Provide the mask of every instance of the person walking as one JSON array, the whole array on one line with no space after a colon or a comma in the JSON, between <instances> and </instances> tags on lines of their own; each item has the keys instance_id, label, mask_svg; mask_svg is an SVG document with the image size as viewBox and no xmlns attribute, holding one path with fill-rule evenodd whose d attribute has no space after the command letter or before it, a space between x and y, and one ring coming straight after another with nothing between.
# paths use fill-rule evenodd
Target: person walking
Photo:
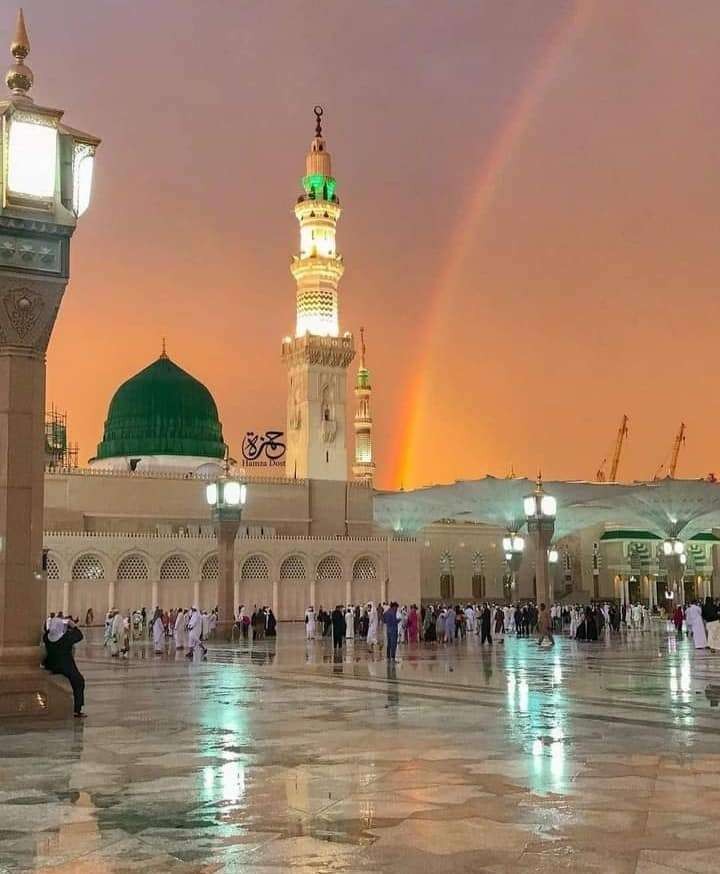
<instances>
[{"instance_id":1,"label":"person walking","mask_svg":"<svg viewBox=\"0 0 720 874\"><path fill-rule=\"evenodd\" d=\"M702 611L702 617L706 624L707 638L708 645L712 652L720 650L720 621L718 621L718 609L712 598L708 596L705 601Z\"/></svg>"},{"instance_id":2,"label":"person walking","mask_svg":"<svg viewBox=\"0 0 720 874\"><path fill-rule=\"evenodd\" d=\"M538 641L538 645L542 646L546 637L549 641L552 647L555 643L552 631L552 621L545 604L541 602L537 621Z\"/></svg>"},{"instance_id":3,"label":"person walking","mask_svg":"<svg viewBox=\"0 0 720 874\"><path fill-rule=\"evenodd\" d=\"M383 614L383 621L386 627L387 639L387 659L390 661L396 661L396 654L398 638L398 628L399 622L397 614L398 612L398 605L394 600Z\"/></svg>"},{"instance_id":4,"label":"person walking","mask_svg":"<svg viewBox=\"0 0 720 874\"><path fill-rule=\"evenodd\" d=\"M492 614L488 604L486 602L483 606L480 619L481 641L482 646L486 641L491 646L493 642L492 639L491 630Z\"/></svg>"},{"instance_id":5,"label":"person walking","mask_svg":"<svg viewBox=\"0 0 720 874\"><path fill-rule=\"evenodd\" d=\"M333 645L335 652L341 650L344 643L347 630L347 624L343 610L340 605L336 605L335 609L332 611L331 618Z\"/></svg>"}]
</instances>

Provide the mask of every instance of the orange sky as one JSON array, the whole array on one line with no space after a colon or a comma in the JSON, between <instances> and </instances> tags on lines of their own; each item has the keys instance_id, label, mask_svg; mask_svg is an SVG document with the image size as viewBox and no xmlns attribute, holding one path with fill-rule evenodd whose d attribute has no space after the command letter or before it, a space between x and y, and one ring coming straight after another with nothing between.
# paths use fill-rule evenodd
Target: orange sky
<instances>
[{"instance_id":1,"label":"orange sky","mask_svg":"<svg viewBox=\"0 0 720 874\"><path fill-rule=\"evenodd\" d=\"M365 324L373 382L378 486L397 487L514 471L551 477L591 477L610 447L622 413L632 420L621 475L648 478L667 454L681 419L689 428L678 474L695 477L716 469L715 353L720 267L716 214L720 195L720 65L717 60L720 6L711 0L680 4L666 0L628 5L627 0L463 2L269 2L76 0L70 5L31 0L25 4L37 101L65 107L68 122L102 135L93 203L73 239L71 280L49 350L48 400L66 410L83 459L93 455L113 389L159 354L163 334L171 357L207 384L220 406L226 436L237 455L243 432L284 425L286 384L278 344L294 323L294 286L287 264L298 243L293 207L313 126L312 105L326 104L325 128L344 209L337 238L347 266L341 289L341 327L355 331ZM14 18L11 5L2 5L8 40Z\"/></svg>"}]
</instances>

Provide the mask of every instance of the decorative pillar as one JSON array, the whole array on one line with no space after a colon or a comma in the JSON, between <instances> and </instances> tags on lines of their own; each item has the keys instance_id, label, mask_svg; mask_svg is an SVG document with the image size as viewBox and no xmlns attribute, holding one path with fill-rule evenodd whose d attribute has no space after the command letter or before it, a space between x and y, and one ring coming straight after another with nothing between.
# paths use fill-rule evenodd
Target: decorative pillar
<instances>
[{"instance_id":1,"label":"decorative pillar","mask_svg":"<svg viewBox=\"0 0 720 874\"><path fill-rule=\"evenodd\" d=\"M311 604L316 612L317 612L318 605L316 603L316 595L317 579L316 575L311 578L310 585L310 606Z\"/></svg>"},{"instance_id":2,"label":"decorative pillar","mask_svg":"<svg viewBox=\"0 0 720 874\"><path fill-rule=\"evenodd\" d=\"M154 614L155 609L159 604L159 583L157 579L153 579L151 587L151 596L150 615Z\"/></svg>"},{"instance_id":3,"label":"decorative pillar","mask_svg":"<svg viewBox=\"0 0 720 874\"><path fill-rule=\"evenodd\" d=\"M196 578L193 583L193 605L200 609L200 580Z\"/></svg>"},{"instance_id":4,"label":"decorative pillar","mask_svg":"<svg viewBox=\"0 0 720 874\"><path fill-rule=\"evenodd\" d=\"M383 576L381 580L381 591L380 598L382 603L388 603L388 583L389 581L387 576Z\"/></svg>"},{"instance_id":5,"label":"decorative pillar","mask_svg":"<svg viewBox=\"0 0 720 874\"><path fill-rule=\"evenodd\" d=\"M69 248L78 215L88 206L92 161L99 140L63 124L63 111L35 104L30 94L34 76L24 62L31 47L21 11L11 49L14 61L5 79L11 92L0 102L3 146L0 207L0 443L0 709L0 716L70 715L72 707L69 684L44 672L40 665L39 632L46 614L46 582L42 564L45 449L44 431L45 409L46 351L69 276Z\"/></svg>"},{"instance_id":6,"label":"decorative pillar","mask_svg":"<svg viewBox=\"0 0 720 874\"><path fill-rule=\"evenodd\" d=\"M276 575L273 579L272 588L272 606L273 612L276 618L278 618L279 610L279 581Z\"/></svg>"},{"instance_id":7,"label":"decorative pillar","mask_svg":"<svg viewBox=\"0 0 720 874\"><path fill-rule=\"evenodd\" d=\"M233 612L237 611L240 605L240 584L239 579L234 572L233 589Z\"/></svg>"},{"instance_id":8,"label":"decorative pillar","mask_svg":"<svg viewBox=\"0 0 720 874\"><path fill-rule=\"evenodd\" d=\"M352 579L348 578L346 581L346 605L350 605L352 602Z\"/></svg>"},{"instance_id":9,"label":"decorative pillar","mask_svg":"<svg viewBox=\"0 0 720 874\"><path fill-rule=\"evenodd\" d=\"M217 527L219 564L218 597L219 618L218 627L218 635L220 639L231 640L235 610L238 605L232 605L235 598L235 542L241 519L239 512L233 512L229 509L220 508L218 512Z\"/></svg>"},{"instance_id":10,"label":"decorative pillar","mask_svg":"<svg viewBox=\"0 0 720 874\"><path fill-rule=\"evenodd\" d=\"M63 589L62 610L64 615L67 616L70 610L70 581L66 580L63 584Z\"/></svg>"},{"instance_id":11,"label":"decorative pillar","mask_svg":"<svg viewBox=\"0 0 720 874\"><path fill-rule=\"evenodd\" d=\"M542 603L549 604L552 595L549 571L549 558L548 553L554 532L557 503L555 498L545 493L541 476L539 473L534 492L523 499L523 507L527 521L528 531L533 541L535 552L535 599L538 604Z\"/></svg>"},{"instance_id":12,"label":"decorative pillar","mask_svg":"<svg viewBox=\"0 0 720 874\"><path fill-rule=\"evenodd\" d=\"M108 582L108 591L107 602L108 600L107 610L109 611L116 606L116 580L111 578Z\"/></svg>"}]
</instances>

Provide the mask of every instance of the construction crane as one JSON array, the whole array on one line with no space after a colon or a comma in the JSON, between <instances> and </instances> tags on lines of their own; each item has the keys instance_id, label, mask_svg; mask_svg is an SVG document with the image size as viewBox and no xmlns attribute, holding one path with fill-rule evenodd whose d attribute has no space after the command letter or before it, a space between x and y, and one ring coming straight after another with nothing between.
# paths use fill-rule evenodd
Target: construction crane
<instances>
[{"instance_id":1,"label":"construction crane","mask_svg":"<svg viewBox=\"0 0 720 874\"><path fill-rule=\"evenodd\" d=\"M675 478L677 468L679 453L682 445L684 445L686 437L686 426L684 422L681 422L680 427L675 437L671 453L667 476L670 478ZM660 480L662 472L665 467L664 461L658 468L653 477L653 481Z\"/></svg>"},{"instance_id":2,"label":"construction crane","mask_svg":"<svg viewBox=\"0 0 720 874\"><path fill-rule=\"evenodd\" d=\"M596 475L596 482L616 482L619 465L624 441L628 434L628 427L629 419L627 415L623 415L621 423L618 430L610 469L609 478L605 473L605 466L607 462L607 455L602 461Z\"/></svg>"}]
</instances>

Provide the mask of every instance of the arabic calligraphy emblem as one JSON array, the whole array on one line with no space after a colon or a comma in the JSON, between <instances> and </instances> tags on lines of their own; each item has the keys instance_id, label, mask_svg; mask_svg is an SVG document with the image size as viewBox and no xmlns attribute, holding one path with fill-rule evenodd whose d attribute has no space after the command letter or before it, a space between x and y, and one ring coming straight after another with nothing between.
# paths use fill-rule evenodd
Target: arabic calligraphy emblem
<instances>
[{"instance_id":1,"label":"arabic calligraphy emblem","mask_svg":"<svg viewBox=\"0 0 720 874\"><path fill-rule=\"evenodd\" d=\"M285 432L274 430L270 430L262 434L251 431L246 433L242 443L242 454L244 459L249 462L260 462L263 456L270 462L277 462L285 456L286 446L282 439Z\"/></svg>"}]
</instances>

